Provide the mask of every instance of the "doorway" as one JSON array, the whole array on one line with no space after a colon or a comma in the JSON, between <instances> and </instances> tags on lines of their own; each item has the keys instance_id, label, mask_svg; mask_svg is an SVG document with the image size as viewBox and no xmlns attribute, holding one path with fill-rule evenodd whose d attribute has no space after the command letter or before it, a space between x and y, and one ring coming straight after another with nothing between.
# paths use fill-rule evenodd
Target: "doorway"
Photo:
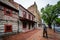
<instances>
[{"instance_id":1,"label":"doorway","mask_svg":"<svg viewBox=\"0 0 60 40\"><path fill-rule=\"evenodd\" d=\"M26 28L26 24L27 23L23 22L23 28Z\"/></svg>"},{"instance_id":2,"label":"doorway","mask_svg":"<svg viewBox=\"0 0 60 40\"><path fill-rule=\"evenodd\" d=\"M30 22L29 24L29 30L30 28Z\"/></svg>"}]
</instances>

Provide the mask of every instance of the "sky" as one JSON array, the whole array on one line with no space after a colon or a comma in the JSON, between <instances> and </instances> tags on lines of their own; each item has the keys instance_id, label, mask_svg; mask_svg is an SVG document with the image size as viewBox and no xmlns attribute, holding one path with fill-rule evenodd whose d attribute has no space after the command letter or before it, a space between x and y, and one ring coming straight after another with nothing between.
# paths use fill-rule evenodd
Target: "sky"
<instances>
[{"instance_id":1,"label":"sky","mask_svg":"<svg viewBox=\"0 0 60 40\"><path fill-rule=\"evenodd\" d=\"M59 0L13 0L16 2L20 4L27 9L29 7L35 3L33 2L36 2L39 12L43 6L44 7L48 4L52 5L56 4Z\"/></svg>"}]
</instances>

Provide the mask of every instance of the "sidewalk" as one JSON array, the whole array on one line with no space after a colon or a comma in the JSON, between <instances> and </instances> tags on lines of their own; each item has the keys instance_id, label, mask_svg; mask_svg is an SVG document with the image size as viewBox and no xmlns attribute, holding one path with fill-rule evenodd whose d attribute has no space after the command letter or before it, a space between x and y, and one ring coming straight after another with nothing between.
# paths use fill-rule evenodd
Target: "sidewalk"
<instances>
[{"instance_id":1,"label":"sidewalk","mask_svg":"<svg viewBox=\"0 0 60 40\"><path fill-rule=\"evenodd\" d=\"M60 34L55 33L53 30L49 29L48 30L48 38L44 38L43 36L43 32L42 28L39 30L33 30L29 32L23 33L21 33L7 37L3 40L60 40Z\"/></svg>"}]
</instances>

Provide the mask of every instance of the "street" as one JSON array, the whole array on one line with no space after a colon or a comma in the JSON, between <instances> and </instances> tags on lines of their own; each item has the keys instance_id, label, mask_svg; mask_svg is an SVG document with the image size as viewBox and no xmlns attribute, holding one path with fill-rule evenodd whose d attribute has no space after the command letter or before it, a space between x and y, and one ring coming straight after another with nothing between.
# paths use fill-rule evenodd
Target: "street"
<instances>
[{"instance_id":1,"label":"street","mask_svg":"<svg viewBox=\"0 0 60 40\"><path fill-rule=\"evenodd\" d=\"M48 38L44 38L43 35L43 31L41 27L40 29L36 29L28 32L22 33L21 33L7 37L4 38L4 40L60 40L59 36L60 38L60 35L56 33L53 33L55 32L51 29L48 29Z\"/></svg>"}]
</instances>

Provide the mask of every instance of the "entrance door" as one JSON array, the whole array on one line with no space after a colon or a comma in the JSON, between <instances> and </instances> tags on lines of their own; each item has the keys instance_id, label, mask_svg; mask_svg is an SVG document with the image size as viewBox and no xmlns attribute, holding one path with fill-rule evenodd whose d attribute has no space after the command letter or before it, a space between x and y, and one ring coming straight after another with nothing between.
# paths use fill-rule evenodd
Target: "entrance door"
<instances>
[{"instance_id":1,"label":"entrance door","mask_svg":"<svg viewBox=\"0 0 60 40\"><path fill-rule=\"evenodd\" d=\"M5 25L5 32L12 32L12 25Z\"/></svg>"},{"instance_id":2,"label":"entrance door","mask_svg":"<svg viewBox=\"0 0 60 40\"><path fill-rule=\"evenodd\" d=\"M27 23L23 22L23 28L26 28L26 24Z\"/></svg>"},{"instance_id":3,"label":"entrance door","mask_svg":"<svg viewBox=\"0 0 60 40\"><path fill-rule=\"evenodd\" d=\"M29 30L30 28L30 23L29 25Z\"/></svg>"},{"instance_id":4,"label":"entrance door","mask_svg":"<svg viewBox=\"0 0 60 40\"><path fill-rule=\"evenodd\" d=\"M32 25L32 29L34 26L34 22Z\"/></svg>"}]
</instances>

